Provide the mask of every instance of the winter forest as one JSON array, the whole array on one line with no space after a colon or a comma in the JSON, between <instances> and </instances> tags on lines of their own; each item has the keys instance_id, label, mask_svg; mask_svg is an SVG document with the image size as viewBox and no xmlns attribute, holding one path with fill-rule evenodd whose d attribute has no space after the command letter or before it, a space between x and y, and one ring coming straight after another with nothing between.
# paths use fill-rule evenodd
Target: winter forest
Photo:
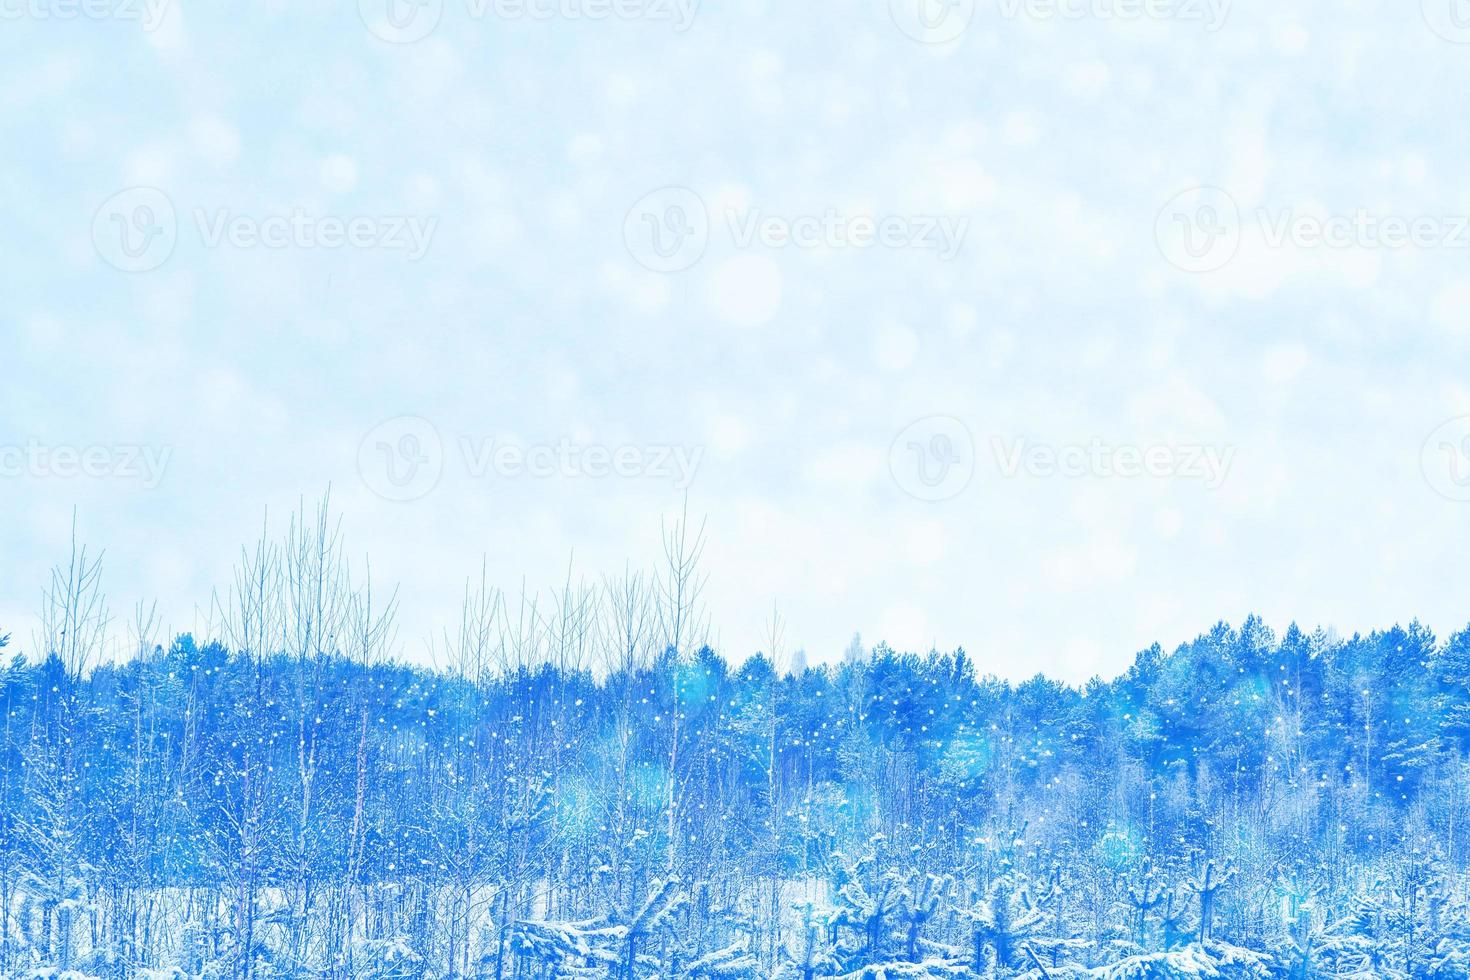
<instances>
[{"instance_id":1,"label":"winter forest","mask_svg":"<svg viewBox=\"0 0 1470 980\"><path fill-rule=\"evenodd\" d=\"M779 612L771 613L766 649L742 660L715 649L704 608L703 527L681 519L666 526L660 567L563 585L548 594L503 593L475 573L427 668L401 660L392 597L349 554L327 505L303 510L241 551L233 581L214 595L210 635L163 637L148 606L115 616L106 603L103 561L78 544L42 594L39 631L28 647L12 628L0 667L0 977L211 978L860 978L1469 977L1470 630L1439 638L1416 622L1351 637L1293 626L1278 637L1257 618L1216 626L1174 650L1143 649L1125 674L1074 688L1040 677L1016 685L992 678L967 651L913 653L853 643L819 667L785 645Z\"/></svg>"}]
</instances>

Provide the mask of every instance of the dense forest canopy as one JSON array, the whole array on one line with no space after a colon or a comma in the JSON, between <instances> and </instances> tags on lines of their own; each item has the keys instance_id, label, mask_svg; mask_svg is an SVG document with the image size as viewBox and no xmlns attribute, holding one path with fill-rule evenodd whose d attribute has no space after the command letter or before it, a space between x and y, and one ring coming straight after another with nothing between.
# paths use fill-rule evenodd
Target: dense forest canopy
<instances>
[{"instance_id":1,"label":"dense forest canopy","mask_svg":"<svg viewBox=\"0 0 1470 980\"><path fill-rule=\"evenodd\" d=\"M215 977L1470 976L1464 867L1470 855L1470 629L1442 639L1417 623L1348 638L1291 627L1278 637L1257 618L1214 628L1171 652L1149 647L1123 676L1075 688L1040 677L1016 685L983 675L966 651L910 653L853 643L840 663L806 667L784 654L775 617L768 649L734 666L708 645L699 606L698 535L680 524L669 532L666 568L588 587L566 586L551 602L513 601L472 581L436 671L388 659L392 606L345 566L325 511L244 552L215 637L153 642L146 610L136 620L137 655L109 663L95 657L107 621L96 561L79 551L48 590L40 653L8 655L0 675L0 976Z\"/></svg>"}]
</instances>

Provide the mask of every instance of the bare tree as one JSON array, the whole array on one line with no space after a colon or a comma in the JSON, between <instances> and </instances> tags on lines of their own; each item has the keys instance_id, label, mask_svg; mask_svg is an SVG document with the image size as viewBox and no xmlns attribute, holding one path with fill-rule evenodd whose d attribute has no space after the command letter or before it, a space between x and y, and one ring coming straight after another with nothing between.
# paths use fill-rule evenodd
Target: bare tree
<instances>
[{"instance_id":1,"label":"bare tree","mask_svg":"<svg viewBox=\"0 0 1470 980\"><path fill-rule=\"evenodd\" d=\"M780 850L782 837L780 773L779 718L779 700L784 650L785 623L773 601L771 614L764 628L766 650L771 664L770 686L767 696L767 818L768 846L771 858L766 915L768 934L767 954L769 967L774 968L780 946L781 900Z\"/></svg>"},{"instance_id":2,"label":"bare tree","mask_svg":"<svg viewBox=\"0 0 1470 980\"><path fill-rule=\"evenodd\" d=\"M500 590L488 585L488 560L483 558L477 585L470 579L466 580L456 635L452 637L445 631L444 640L451 670L460 677L475 685L483 685L489 679L496 656L495 639L497 628L504 629L500 617L503 607L503 597Z\"/></svg>"},{"instance_id":3,"label":"bare tree","mask_svg":"<svg viewBox=\"0 0 1470 980\"><path fill-rule=\"evenodd\" d=\"M598 633L601 626L598 610L600 595L596 589L584 582L573 584L571 560L569 559L567 577L555 600L554 617L548 625L548 639L551 662L562 675L574 674L586 669L597 646Z\"/></svg>"},{"instance_id":4,"label":"bare tree","mask_svg":"<svg viewBox=\"0 0 1470 980\"><path fill-rule=\"evenodd\" d=\"M539 610L539 597L528 593L523 579L516 618L512 621L507 610L500 618L500 636L497 652L497 657L502 674L511 675L523 669L528 669L543 660L546 627Z\"/></svg>"},{"instance_id":5,"label":"bare tree","mask_svg":"<svg viewBox=\"0 0 1470 980\"><path fill-rule=\"evenodd\" d=\"M64 972L73 965L75 913L84 905L81 860L81 816L85 794L79 733L79 694L85 674L94 666L104 645L109 615L101 584L101 556L90 558L85 545L78 545L74 513L69 559L53 569L50 585L43 593L40 644L47 655L59 661L63 674L49 692L41 724L24 754L37 805L20 828L29 845L28 879L39 900L44 950Z\"/></svg>"},{"instance_id":6,"label":"bare tree","mask_svg":"<svg viewBox=\"0 0 1470 980\"><path fill-rule=\"evenodd\" d=\"M644 574L625 567L623 574L615 579L605 579L603 587L604 600L601 606L605 620L599 635L602 641L602 669L609 677L623 672L629 674L649 667L654 614L650 587Z\"/></svg>"},{"instance_id":7,"label":"bare tree","mask_svg":"<svg viewBox=\"0 0 1470 980\"><path fill-rule=\"evenodd\" d=\"M233 582L227 603L222 604L216 592L212 603L218 612L226 642L236 651L254 658L258 672L264 659L270 654L282 635L283 627L281 621L282 573L280 549L269 537L269 514L263 515L261 533L252 549L242 545L240 557L233 574Z\"/></svg>"},{"instance_id":8,"label":"bare tree","mask_svg":"<svg viewBox=\"0 0 1470 980\"><path fill-rule=\"evenodd\" d=\"M683 709L682 672L679 668L685 657L703 645L709 627L701 597L707 578L699 569L705 543L703 522L692 535L688 524L686 495L683 513L672 526L663 525L664 570L659 582L658 606L664 649L674 660L672 675L673 693L668 722L670 728L665 793L665 805L668 871L672 875L677 871L680 800L683 783L680 775Z\"/></svg>"},{"instance_id":9,"label":"bare tree","mask_svg":"<svg viewBox=\"0 0 1470 980\"><path fill-rule=\"evenodd\" d=\"M340 533L340 518L333 520L330 511L330 494L329 490L323 497L314 515L308 515L303 504L292 517L286 537L282 563L286 601L286 648L304 663L338 651L338 634L348 610L348 577Z\"/></svg>"},{"instance_id":10,"label":"bare tree","mask_svg":"<svg viewBox=\"0 0 1470 980\"><path fill-rule=\"evenodd\" d=\"M672 525L661 523L664 561L663 575L658 579L659 619L665 648L679 657L699 648L705 641L708 631L708 617L702 602L702 594L708 578L699 569L706 541L704 520L697 530L691 530L688 520L687 495L681 515Z\"/></svg>"},{"instance_id":11,"label":"bare tree","mask_svg":"<svg viewBox=\"0 0 1470 980\"><path fill-rule=\"evenodd\" d=\"M70 554L67 563L53 567L50 586L43 592L40 645L45 653L59 658L69 678L76 682L94 664L104 644L109 620L106 598L101 589L102 554L91 558L85 545L78 545L75 512L73 516Z\"/></svg>"},{"instance_id":12,"label":"bare tree","mask_svg":"<svg viewBox=\"0 0 1470 980\"><path fill-rule=\"evenodd\" d=\"M603 623L599 633L600 665L612 696L613 738L609 748L616 788L611 807L611 846L608 853L612 902L616 907L631 900L630 891L634 884L626 852L634 828L630 805L633 769L636 763L634 749L638 725L636 689L642 674L651 667L656 620L652 589L645 574L626 567L620 577L604 579L601 612Z\"/></svg>"},{"instance_id":13,"label":"bare tree","mask_svg":"<svg viewBox=\"0 0 1470 980\"><path fill-rule=\"evenodd\" d=\"M351 607L348 568L343 553L339 519L332 519L329 490L323 497L314 514L308 513L303 502L291 519L284 545L282 567L286 603L284 646L297 659L297 797L292 878L287 889L290 905L289 954L293 963L303 963L315 899L315 841L323 832L314 822L314 806L319 759L317 742L327 657L341 652L342 635Z\"/></svg>"},{"instance_id":14,"label":"bare tree","mask_svg":"<svg viewBox=\"0 0 1470 980\"><path fill-rule=\"evenodd\" d=\"M264 687L268 660L273 653L280 652L285 633L284 573L281 547L270 536L268 511L262 518L261 531L253 546L242 546L228 598L223 604L216 593L212 603L218 612L225 640L235 651L249 658L254 668L254 698L243 710L244 721L252 727L256 716L264 712ZM265 764L248 739L238 761L229 772L230 783L221 816L231 835L228 843L220 841L214 849L216 860L230 886L232 927L240 957L240 975L247 980L253 973L257 933L262 849L261 828L266 795Z\"/></svg>"}]
</instances>

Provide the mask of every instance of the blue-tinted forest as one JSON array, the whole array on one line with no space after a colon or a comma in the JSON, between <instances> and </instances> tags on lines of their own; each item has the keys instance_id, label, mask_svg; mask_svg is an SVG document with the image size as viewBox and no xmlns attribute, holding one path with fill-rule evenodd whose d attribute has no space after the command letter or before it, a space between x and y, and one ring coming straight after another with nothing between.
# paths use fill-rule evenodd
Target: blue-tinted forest
<instances>
[{"instance_id":1,"label":"blue-tinted forest","mask_svg":"<svg viewBox=\"0 0 1470 980\"><path fill-rule=\"evenodd\" d=\"M334 532L306 521L243 552L235 583L217 597L218 636L152 640L146 609L135 617L129 656L93 656L108 628L98 564L81 551L56 572L35 644L9 639L0 676L0 977L675 977L1466 977L1470 972L1465 870L1470 853L1470 630L1441 638L1416 623L1353 637L1291 627L1278 637L1258 619L1215 626L1175 650L1145 649L1125 674L1074 688L1040 677L1015 685L987 676L986 661L1015 651L906 653L854 643L819 667L783 650L775 618L770 649L733 664L703 641L695 544L672 533L667 567L594 584L569 584L544 601L505 596L473 580L430 668L390 659L392 603L342 563Z\"/></svg>"}]
</instances>

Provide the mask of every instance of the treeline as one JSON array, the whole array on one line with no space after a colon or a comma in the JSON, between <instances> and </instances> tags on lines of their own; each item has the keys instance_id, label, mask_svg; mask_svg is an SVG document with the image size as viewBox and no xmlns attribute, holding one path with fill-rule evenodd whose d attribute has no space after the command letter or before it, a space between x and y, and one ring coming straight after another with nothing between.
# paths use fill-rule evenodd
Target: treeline
<instances>
[{"instance_id":1,"label":"treeline","mask_svg":"<svg viewBox=\"0 0 1470 980\"><path fill-rule=\"evenodd\" d=\"M392 601L376 606L366 578L354 579L324 511L245 551L234 587L219 600L219 639L151 643L146 612L134 624L138 653L122 663L97 661L106 618L97 563L78 551L47 592L42 651L10 657L0 674L0 976L374 977L1031 976L1466 976L1470 970L1464 879L1470 775L1470 629L1441 641L1417 623L1350 639L1291 628L1279 639L1258 619L1216 628L1170 653L1153 646L1122 677L1074 688L1039 677L1017 685L985 676L965 651L918 655L854 644L840 664L791 669L774 619L768 650L733 666L703 643L697 534L681 523L669 532L666 568L593 586L566 586L544 605L471 583L435 671L390 661Z\"/></svg>"}]
</instances>

